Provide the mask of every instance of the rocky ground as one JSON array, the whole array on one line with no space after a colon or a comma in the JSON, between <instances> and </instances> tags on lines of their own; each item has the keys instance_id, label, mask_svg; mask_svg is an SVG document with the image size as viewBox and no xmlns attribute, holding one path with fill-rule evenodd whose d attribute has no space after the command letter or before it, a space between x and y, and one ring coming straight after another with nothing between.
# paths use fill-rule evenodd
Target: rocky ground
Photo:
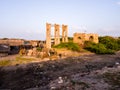
<instances>
[{"instance_id":1,"label":"rocky ground","mask_svg":"<svg viewBox=\"0 0 120 90\"><path fill-rule=\"evenodd\" d=\"M86 55L78 57L71 57L64 59L55 60L51 60L44 62L35 63L25 64L13 66L0 67L0 90L44 90L120 90L120 52L119 52L114 55Z\"/></svg>"}]
</instances>

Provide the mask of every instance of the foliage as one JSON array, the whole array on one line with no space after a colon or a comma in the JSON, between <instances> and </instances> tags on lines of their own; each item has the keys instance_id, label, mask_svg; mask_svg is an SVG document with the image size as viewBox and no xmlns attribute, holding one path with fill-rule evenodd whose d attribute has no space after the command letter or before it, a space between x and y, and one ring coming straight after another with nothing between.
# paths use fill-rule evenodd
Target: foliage
<instances>
[{"instance_id":1,"label":"foliage","mask_svg":"<svg viewBox=\"0 0 120 90\"><path fill-rule=\"evenodd\" d=\"M100 43L96 44L92 42L86 41L85 44L85 49L86 49L97 54L114 54L116 50L117 51L120 50L120 38L114 38L109 36L105 36L103 37L99 37L99 42Z\"/></svg>"},{"instance_id":2,"label":"foliage","mask_svg":"<svg viewBox=\"0 0 120 90\"><path fill-rule=\"evenodd\" d=\"M96 44L92 42L86 41L85 44L85 49L87 49L89 51L93 52L97 54L114 54L115 53L114 50L108 49L103 45L105 44L98 43L100 44Z\"/></svg>"},{"instance_id":3,"label":"foliage","mask_svg":"<svg viewBox=\"0 0 120 90\"><path fill-rule=\"evenodd\" d=\"M119 46L120 42L120 39L118 38L119 39L108 36L105 36L103 37L99 37L99 43L100 43L104 44L107 49L115 50L116 51L120 50L120 44Z\"/></svg>"},{"instance_id":4,"label":"foliage","mask_svg":"<svg viewBox=\"0 0 120 90\"><path fill-rule=\"evenodd\" d=\"M120 38L118 38L117 42L119 50L120 50Z\"/></svg>"},{"instance_id":5,"label":"foliage","mask_svg":"<svg viewBox=\"0 0 120 90\"><path fill-rule=\"evenodd\" d=\"M73 51L80 51L80 46L78 44L71 42L67 42L69 43L62 43L58 45L52 47L55 48L66 48Z\"/></svg>"}]
</instances>

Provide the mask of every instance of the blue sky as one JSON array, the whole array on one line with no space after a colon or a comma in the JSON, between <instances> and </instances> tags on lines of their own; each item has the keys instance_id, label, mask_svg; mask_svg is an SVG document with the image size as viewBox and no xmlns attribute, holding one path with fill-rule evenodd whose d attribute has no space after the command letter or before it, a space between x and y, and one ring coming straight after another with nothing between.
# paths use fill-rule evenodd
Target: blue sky
<instances>
[{"instance_id":1,"label":"blue sky","mask_svg":"<svg viewBox=\"0 0 120 90\"><path fill-rule=\"evenodd\" d=\"M31 39L44 40L46 36L45 37L46 32L45 25L46 27L46 22L53 23L51 24L57 23L61 25L64 24L68 25L69 31L69 36L72 36L74 32L79 32L81 33L86 31L86 33L98 33L100 36L103 35L120 36L120 0L0 0L0 38L8 37L9 38L16 38Z\"/></svg>"}]
</instances>

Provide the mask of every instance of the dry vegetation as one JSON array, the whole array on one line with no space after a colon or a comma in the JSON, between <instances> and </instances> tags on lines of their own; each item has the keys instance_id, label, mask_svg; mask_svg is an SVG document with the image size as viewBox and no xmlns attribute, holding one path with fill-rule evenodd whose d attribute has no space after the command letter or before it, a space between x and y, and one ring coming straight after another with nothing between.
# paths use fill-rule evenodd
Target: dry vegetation
<instances>
[{"instance_id":1,"label":"dry vegetation","mask_svg":"<svg viewBox=\"0 0 120 90\"><path fill-rule=\"evenodd\" d=\"M7 66L16 65L29 63L35 61L35 58L27 57L17 56L13 56L15 57L11 60L10 58L7 58L0 60L0 66Z\"/></svg>"}]
</instances>

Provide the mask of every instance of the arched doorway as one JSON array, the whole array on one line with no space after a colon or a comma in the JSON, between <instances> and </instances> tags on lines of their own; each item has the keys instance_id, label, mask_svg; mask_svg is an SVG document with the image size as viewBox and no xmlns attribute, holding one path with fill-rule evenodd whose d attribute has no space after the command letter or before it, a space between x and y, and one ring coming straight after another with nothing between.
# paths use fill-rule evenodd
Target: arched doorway
<instances>
[{"instance_id":1,"label":"arched doorway","mask_svg":"<svg viewBox=\"0 0 120 90\"><path fill-rule=\"evenodd\" d=\"M89 41L93 42L94 38L95 37L91 36L89 37Z\"/></svg>"}]
</instances>

